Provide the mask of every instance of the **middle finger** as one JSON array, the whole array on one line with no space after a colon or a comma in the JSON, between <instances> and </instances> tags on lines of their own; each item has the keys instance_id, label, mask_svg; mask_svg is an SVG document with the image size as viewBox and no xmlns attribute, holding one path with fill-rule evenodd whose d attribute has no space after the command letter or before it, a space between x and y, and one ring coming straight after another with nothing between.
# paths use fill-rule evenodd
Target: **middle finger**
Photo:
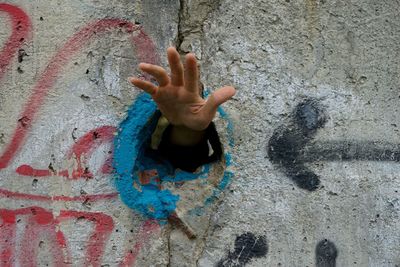
<instances>
[{"instance_id":1,"label":"middle finger","mask_svg":"<svg viewBox=\"0 0 400 267\"><path fill-rule=\"evenodd\" d=\"M174 47L171 47L167 49L167 51L168 61L170 66L171 72L171 81L173 85L178 86L182 86L184 82L183 75L183 67L179 54Z\"/></svg>"}]
</instances>

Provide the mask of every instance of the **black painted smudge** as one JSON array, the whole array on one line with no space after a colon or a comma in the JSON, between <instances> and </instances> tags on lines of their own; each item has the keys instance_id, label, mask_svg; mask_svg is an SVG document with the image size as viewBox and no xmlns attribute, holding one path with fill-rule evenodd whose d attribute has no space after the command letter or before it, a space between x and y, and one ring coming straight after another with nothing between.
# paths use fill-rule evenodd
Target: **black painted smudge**
<instances>
[{"instance_id":1,"label":"black painted smudge","mask_svg":"<svg viewBox=\"0 0 400 267\"><path fill-rule=\"evenodd\" d=\"M29 56L24 49L19 49L18 52L18 62L21 63L23 62L25 56Z\"/></svg>"},{"instance_id":2,"label":"black painted smudge","mask_svg":"<svg viewBox=\"0 0 400 267\"><path fill-rule=\"evenodd\" d=\"M287 125L278 128L274 132L268 143L268 154L272 163L282 168L286 175L294 181L298 187L311 191L316 190L320 183L319 177L313 172L305 166L305 163L320 161L348 161L353 160L376 161L391 161L400 162L400 144L396 144L378 141L364 141L350 140L328 141L321 143L315 142L312 140L315 136L318 129L323 127L326 122L326 116L324 111L318 104L316 100L309 99L297 105L291 115L291 119Z\"/></svg>"},{"instance_id":3,"label":"black painted smudge","mask_svg":"<svg viewBox=\"0 0 400 267\"><path fill-rule=\"evenodd\" d=\"M218 262L216 266L219 267L242 267L249 263L253 258L257 258L266 256L268 251L268 247L267 242L265 236L260 236L256 237L253 233L247 232L237 237L235 241L234 251L229 251L228 255L223 259Z\"/></svg>"},{"instance_id":4,"label":"black painted smudge","mask_svg":"<svg viewBox=\"0 0 400 267\"><path fill-rule=\"evenodd\" d=\"M320 182L318 176L308 169L300 158L301 152L309 141L313 138L318 128L322 128L326 121L325 113L319 107L315 101L311 100L306 100L305 102L301 103L297 106L292 114L292 121L285 128L281 127L274 131L273 135L270 139L268 145L268 154L271 161L272 162L282 167L286 174L288 176L296 183L298 187L311 191L316 190Z\"/></svg>"},{"instance_id":5,"label":"black painted smudge","mask_svg":"<svg viewBox=\"0 0 400 267\"><path fill-rule=\"evenodd\" d=\"M335 267L336 265L336 260L338 253L338 252L334 243L326 239L321 241L317 244L315 252L316 258L316 267Z\"/></svg>"}]
</instances>

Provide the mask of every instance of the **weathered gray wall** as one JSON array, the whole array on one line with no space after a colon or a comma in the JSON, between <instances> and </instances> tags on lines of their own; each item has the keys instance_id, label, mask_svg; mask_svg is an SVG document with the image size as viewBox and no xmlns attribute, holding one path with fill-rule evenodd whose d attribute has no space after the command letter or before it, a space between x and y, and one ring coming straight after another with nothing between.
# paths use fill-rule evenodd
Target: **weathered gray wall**
<instances>
[{"instance_id":1,"label":"weathered gray wall","mask_svg":"<svg viewBox=\"0 0 400 267\"><path fill-rule=\"evenodd\" d=\"M232 247L235 236L247 231L266 236L269 247L268 256L252 261L254 266L314 266L316 244L326 238L335 244L338 252L337 266L396 266L400 264L399 206L399 143L400 101L399 56L400 50L399 1L221 1L204 24L203 60L204 80L212 88L222 83L233 84L239 89L234 101L228 104L230 113L237 115L234 158L238 165L232 185L214 219L216 230L210 233L205 251L199 263L205 266L217 261L226 254L225 250ZM305 98L313 98L324 108L327 119L325 126L317 131L315 138L321 145L321 152L328 141L348 141L360 144L366 154L372 149L388 142L387 149L398 153L392 156L398 161L384 162L378 154L372 161L358 161L353 150L354 160L320 161L307 164L320 178L322 187L312 192L300 189L275 165L271 163L266 152L268 143L275 129L291 121L291 112Z\"/></svg>"},{"instance_id":2,"label":"weathered gray wall","mask_svg":"<svg viewBox=\"0 0 400 267\"><path fill-rule=\"evenodd\" d=\"M241 1L185 1L9 1L0 4L0 155L0 260L13 266L72 264L76 266L197 266L319 266L396 266L400 266L400 114L399 110L400 92L400 34L399 1L327 1L323 0ZM124 205L118 197L113 181L114 175L101 169L112 149L113 129L119 125L139 92L128 85L126 77L137 74L136 65L142 59L165 62L164 50L170 45L177 45L181 52L195 51L200 60L203 85L212 90L227 83L236 87L238 93L224 107L234 126L234 146L230 149L221 117L216 120L226 150L232 155L234 177L217 202L200 214L184 213L191 201L185 201L185 186L181 196L183 219L198 237L190 241L180 227L150 221ZM105 137L98 142L87 139L97 128ZM138 27L152 41L140 46L142 38L137 28L130 32L128 27ZM84 172L86 167L94 174L89 179ZM320 180L318 185L308 183L312 177ZM79 147L94 147L79 154ZM121 19L121 25L112 19Z\"/></svg>"}]
</instances>

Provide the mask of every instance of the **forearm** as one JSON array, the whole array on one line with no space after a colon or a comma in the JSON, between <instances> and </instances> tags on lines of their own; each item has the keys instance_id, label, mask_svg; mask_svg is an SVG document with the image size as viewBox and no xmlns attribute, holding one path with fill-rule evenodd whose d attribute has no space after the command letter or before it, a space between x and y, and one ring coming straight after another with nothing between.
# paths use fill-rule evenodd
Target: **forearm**
<instances>
[{"instance_id":1,"label":"forearm","mask_svg":"<svg viewBox=\"0 0 400 267\"><path fill-rule=\"evenodd\" d=\"M193 130L185 126L181 126L171 125L171 130L168 141L172 144L182 146L194 146L198 144L203 140L206 133L206 130L199 131Z\"/></svg>"},{"instance_id":2,"label":"forearm","mask_svg":"<svg viewBox=\"0 0 400 267\"><path fill-rule=\"evenodd\" d=\"M193 172L200 166L220 159L222 152L222 148L213 123L211 123L207 129L203 131L195 131L184 127L169 125L163 134L161 142L157 150L176 168L179 168L186 171Z\"/></svg>"}]
</instances>

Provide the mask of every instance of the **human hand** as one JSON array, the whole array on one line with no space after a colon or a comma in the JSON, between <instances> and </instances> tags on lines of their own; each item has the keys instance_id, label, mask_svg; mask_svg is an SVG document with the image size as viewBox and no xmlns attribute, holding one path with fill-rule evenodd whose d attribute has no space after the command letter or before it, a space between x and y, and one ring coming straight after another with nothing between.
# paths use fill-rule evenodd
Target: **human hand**
<instances>
[{"instance_id":1,"label":"human hand","mask_svg":"<svg viewBox=\"0 0 400 267\"><path fill-rule=\"evenodd\" d=\"M191 53L186 55L185 64L185 69L175 48L171 47L166 50L171 73L170 77L165 69L159 66L145 63L139 63L139 69L153 76L158 83L158 86L148 81L137 78L129 78L132 84L150 94L162 113L173 126L183 126L195 131L202 131L206 129L216 114L218 106L230 99L235 93L235 89L229 85L218 89L205 100L200 96L199 77L197 62L194 54Z\"/></svg>"}]
</instances>

